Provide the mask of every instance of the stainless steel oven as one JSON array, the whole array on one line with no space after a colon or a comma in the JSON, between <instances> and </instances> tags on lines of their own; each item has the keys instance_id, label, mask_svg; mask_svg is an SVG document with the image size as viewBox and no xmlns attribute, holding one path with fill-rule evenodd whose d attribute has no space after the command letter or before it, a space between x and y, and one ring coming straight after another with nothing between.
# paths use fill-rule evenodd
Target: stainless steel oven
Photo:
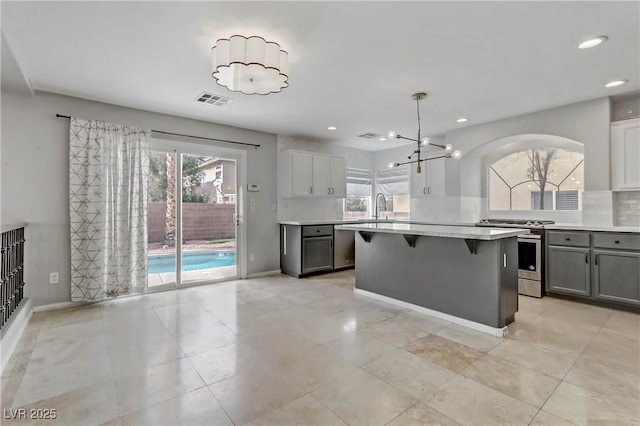
<instances>
[{"instance_id":1,"label":"stainless steel oven","mask_svg":"<svg viewBox=\"0 0 640 426\"><path fill-rule=\"evenodd\" d=\"M476 226L490 227L521 228L530 230L530 234L522 235L518 237L518 292L521 294L541 298L544 294L544 240L544 225L553 224L553 221L539 220L489 219L483 219Z\"/></svg>"}]
</instances>

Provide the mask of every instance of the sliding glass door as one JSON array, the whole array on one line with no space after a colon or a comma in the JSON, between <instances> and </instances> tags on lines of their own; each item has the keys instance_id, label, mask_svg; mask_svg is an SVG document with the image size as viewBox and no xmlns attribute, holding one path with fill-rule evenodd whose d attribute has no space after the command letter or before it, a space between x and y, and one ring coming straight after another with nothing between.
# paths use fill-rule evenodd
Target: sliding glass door
<instances>
[{"instance_id":1,"label":"sliding glass door","mask_svg":"<svg viewBox=\"0 0 640 426\"><path fill-rule=\"evenodd\" d=\"M182 180L181 227L182 239L181 262L181 282L185 284L233 277L237 276L236 253L236 163L233 159L186 154L182 154Z\"/></svg>"},{"instance_id":2,"label":"sliding glass door","mask_svg":"<svg viewBox=\"0 0 640 426\"><path fill-rule=\"evenodd\" d=\"M239 215L237 209L238 189L238 158L225 158L224 154L218 155L213 149L198 149L199 153L157 149L151 152L149 187L148 232L148 284L151 289L167 288L237 278L240 273L237 256Z\"/></svg>"}]
</instances>

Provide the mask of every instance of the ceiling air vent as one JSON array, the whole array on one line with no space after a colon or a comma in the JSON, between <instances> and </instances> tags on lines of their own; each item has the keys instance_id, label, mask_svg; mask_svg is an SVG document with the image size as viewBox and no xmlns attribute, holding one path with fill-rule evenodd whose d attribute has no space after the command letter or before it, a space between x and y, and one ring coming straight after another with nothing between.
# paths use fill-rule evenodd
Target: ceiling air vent
<instances>
[{"instance_id":1,"label":"ceiling air vent","mask_svg":"<svg viewBox=\"0 0 640 426\"><path fill-rule=\"evenodd\" d=\"M219 95L215 95L211 93L206 92L202 92L195 100L196 102L203 103L211 105L220 107L225 105L229 103L232 99Z\"/></svg>"},{"instance_id":2,"label":"ceiling air vent","mask_svg":"<svg viewBox=\"0 0 640 426\"><path fill-rule=\"evenodd\" d=\"M381 137L382 137L382 135L373 133L366 133L364 134L358 135L358 137L366 139L377 139Z\"/></svg>"}]
</instances>

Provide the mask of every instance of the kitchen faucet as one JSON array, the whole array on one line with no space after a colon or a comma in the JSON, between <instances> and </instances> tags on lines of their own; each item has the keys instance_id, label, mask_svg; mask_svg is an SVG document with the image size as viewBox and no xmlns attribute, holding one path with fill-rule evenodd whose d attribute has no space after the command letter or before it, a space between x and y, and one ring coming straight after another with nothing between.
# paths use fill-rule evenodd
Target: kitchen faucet
<instances>
[{"instance_id":1,"label":"kitchen faucet","mask_svg":"<svg viewBox=\"0 0 640 426\"><path fill-rule=\"evenodd\" d=\"M374 208L375 212L373 216L375 220L378 220L378 197L381 196L384 203L385 208L386 210L386 200L384 194L380 192L376 195L374 203Z\"/></svg>"}]
</instances>

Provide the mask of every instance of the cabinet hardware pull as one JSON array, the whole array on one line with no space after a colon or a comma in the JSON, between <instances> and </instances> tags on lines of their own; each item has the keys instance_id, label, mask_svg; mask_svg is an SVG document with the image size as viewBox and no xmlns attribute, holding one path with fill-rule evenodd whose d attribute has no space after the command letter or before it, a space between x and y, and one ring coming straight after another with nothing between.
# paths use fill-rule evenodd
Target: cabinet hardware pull
<instances>
[{"instance_id":1,"label":"cabinet hardware pull","mask_svg":"<svg viewBox=\"0 0 640 426\"><path fill-rule=\"evenodd\" d=\"M566 241L570 241L571 239L567 237L566 240Z\"/></svg>"},{"instance_id":2,"label":"cabinet hardware pull","mask_svg":"<svg viewBox=\"0 0 640 426\"><path fill-rule=\"evenodd\" d=\"M286 225L283 225L283 238L284 254L286 257L287 253L287 229Z\"/></svg>"},{"instance_id":3,"label":"cabinet hardware pull","mask_svg":"<svg viewBox=\"0 0 640 426\"><path fill-rule=\"evenodd\" d=\"M595 260L595 264L597 267L598 263L598 259L599 255L597 254L596 253Z\"/></svg>"},{"instance_id":4,"label":"cabinet hardware pull","mask_svg":"<svg viewBox=\"0 0 640 426\"><path fill-rule=\"evenodd\" d=\"M619 244L621 242L619 240L615 240L614 242L615 244Z\"/></svg>"},{"instance_id":5,"label":"cabinet hardware pull","mask_svg":"<svg viewBox=\"0 0 640 426\"><path fill-rule=\"evenodd\" d=\"M312 188L310 185L310 194L312 194Z\"/></svg>"},{"instance_id":6,"label":"cabinet hardware pull","mask_svg":"<svg viewBox=\"0 0 640 426\"><path fill-rule=\"evenodd\" d=\"M587 254L585 254L585 263L589 263L589 255Z\"/></svg>"},{"instance_id":7,"label":"cabinet hardware pull","mask_svg":"<svg viewBox=\"0 0 640 426\"><path fill-rule=\"evenodd\" d=\"M430 187L428 187L427 190L427 194L430 194Z\"/></svg>"},{"instance_id":8,"label":"cabinet hardware pull","mask_svg":"<svg viewBox=\"0 0 640 426\"><path fill-rule=\"evenodd\" d=\"M331 188L328 188L328 195L331 195Z\"/></svg>"},{"instance_id":9,"label":"cabinet hardware pull","mask_svg":"<svg viewBox=\"0 0 640 426\"><path fill-rule=\"evenodd\" d=\"M426 195L426 188L423 187L423 195Z\"/></svg>"},{"instance_id":10,"label":"cabinet hardware pull","mask_svg":"<svg viewBox=\"0 0 640 426\"><path fill-rule=\"evenodd\" d=\"M331 195L334 195L335 191L333 187L331 189Z\"/></svg>"}]
</instances>

